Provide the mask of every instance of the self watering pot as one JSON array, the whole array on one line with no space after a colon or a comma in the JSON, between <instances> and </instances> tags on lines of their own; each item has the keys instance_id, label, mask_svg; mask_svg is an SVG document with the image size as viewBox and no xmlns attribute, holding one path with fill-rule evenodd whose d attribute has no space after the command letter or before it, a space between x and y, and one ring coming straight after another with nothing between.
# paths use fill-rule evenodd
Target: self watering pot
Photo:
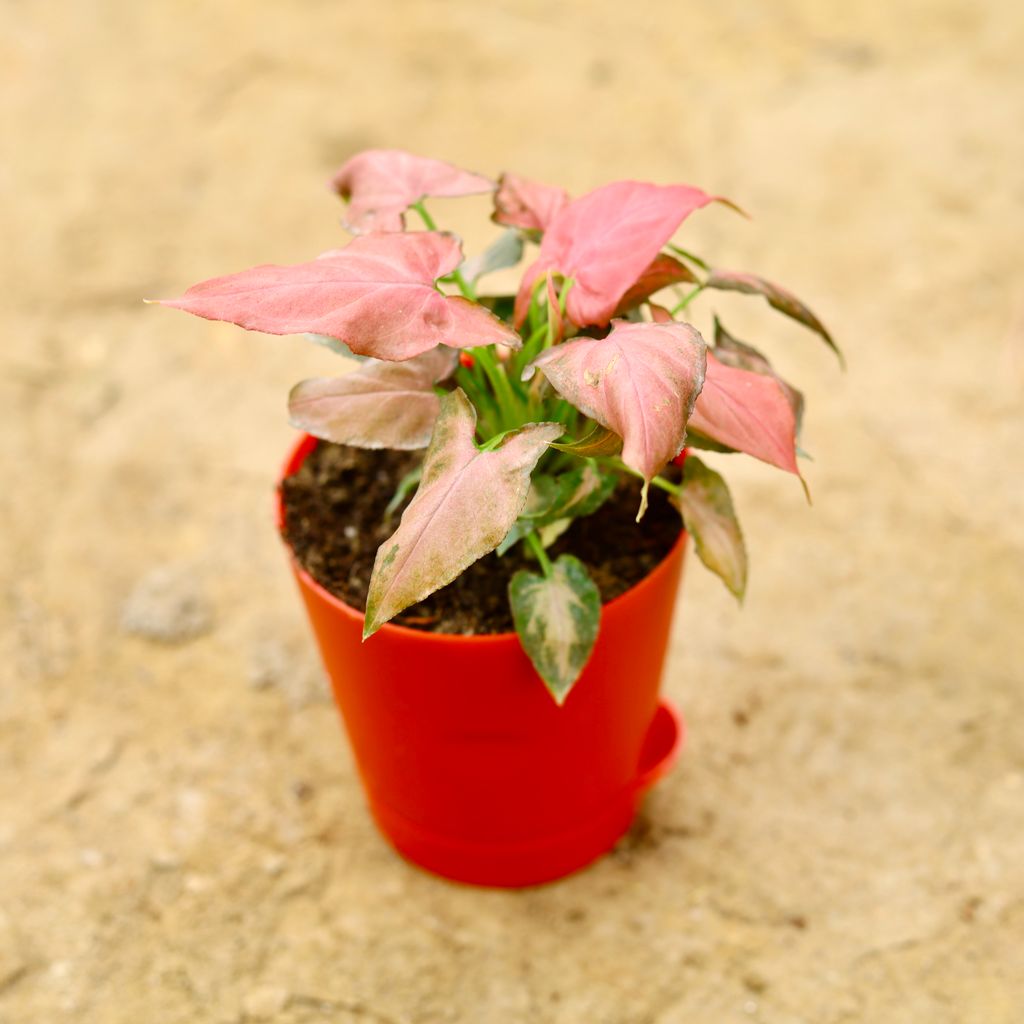
<instances>
[{"instance_id":1,"label":"self watering pot","mask_svg":"<svg viewBox=\"0 0 1024 1024\"><path fill-rule=\"evenodd\" d=\"M681 535L665 559L637 585L603 607L599 637L587 667L561 708L554 703L513 633L467 636L424 632L388 623L364 644L361 639L363 614L327 592L292 558L292 565L355 757L372 814L383 833L404 857L433 872L462 882L516 888L553 880L582 867L611 848L628 828L646 791L672 767L683 743L683 719L659 694L660 679L684 555L685 533ZM284 467L284 477L295 473L318 442L307 436L298 442ZM278 500L279 527L283 527L283 505Z\"/></svg>"}]
</instances>

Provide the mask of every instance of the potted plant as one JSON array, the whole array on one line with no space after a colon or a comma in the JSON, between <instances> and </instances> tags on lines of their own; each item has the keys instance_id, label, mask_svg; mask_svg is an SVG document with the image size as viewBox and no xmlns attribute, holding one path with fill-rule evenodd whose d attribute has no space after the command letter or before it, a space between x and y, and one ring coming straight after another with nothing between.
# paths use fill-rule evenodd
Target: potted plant
<instances>
[{"instance_id":1,"label":"potted plant","mask_svg":"<svg viewBox=\"0 0 1024 1024\"><path fill-rule=\"evenodd\" d=\"M693 187L619 180L573 200L563 190L507 174L497 182L441 162L391 150L373 150L349 159L332 183L347 204L345 225L355 236L347 245L297 266L263 266L198 284L166 305L270 334L304 334L362 362L353 373L298 383L290 395L290 421L304 433L289 457L280 490L279 520L376 820L402 854L439 874L485 885L523 885L559 878L606 851L628 827L643 791L668 768L681 742L681 719L659 696L660 676L688 531L700 559L742 599L748 560L726 483L690 449L745 453L796 475L802 396L774 373L766 357L715 323L712 346L681 316L702 292L725 289L759 296L836 347L820 321L792 295L760 277L717 269L671 241L689 214L720 199ZM487 250L467 260L456 237L437 228L425 200L492 192L495 222L505 229ZM535 245L515 294L484 294L480 279L521 262ZM676 296L663 305L652 298L671 289Z\"/></svg>"}]
</instances>

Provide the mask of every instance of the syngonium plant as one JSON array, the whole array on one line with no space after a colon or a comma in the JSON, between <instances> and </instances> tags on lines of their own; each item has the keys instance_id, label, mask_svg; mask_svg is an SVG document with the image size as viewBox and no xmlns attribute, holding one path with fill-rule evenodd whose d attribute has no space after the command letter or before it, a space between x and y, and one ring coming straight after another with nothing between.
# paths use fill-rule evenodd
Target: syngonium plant
<instances>
[{"instance_id":1,"label":"syngonium plant","mask_svg":"<svg viewBox=\"0 0 1024 1024\"><path fill-rule=\"evenodd\" d=\"M266 265L204 282L163 304L272 335L301 333L363 362L353 373L303 381L290 392L289 409L293 425L327 441L371 449L426 450L421 465L399 484L395 504L416 488L396 530L377 552L366 605L364 640L405 609L447 584L480 557L521 543L537 563L537 571L519 570L509 580L510 610L523 647L556 701L562 704L591 655L600 625L601 595L582 562L569 553L552 559L546 550L575 518L595 513L626 473L643 480L637 520L645 513L650 485L665 490L682 515L701 559L742 600L747 580L747 553L723 477L683 448L745 453L800 477L797 459L803 396L778 376L762 353L731 336L716 319L712 346L680 316L701 292L723 289L762 297L774 308L805 325L839 353L822 323L793 294L757 276L715 268L670 241L689 214L721 198L690 186L617 181L572 200L564 190L505 173L497 182L446 163L394 150L370 150L349 159L332 181L347 206L344 226L356 236L347 245L295 266ZM460 240L437 228L424 200L493 193L493 220L506 229L482 254L464 261ZM481 277L521 263L527 245L540 245L514 296L478 294ZM670 308L651 299L668 288L676 291ZM662 475L671 462L683 462L681 480ZM406 224L413 210L422 230Z\"/></svg>"}]
</instances>

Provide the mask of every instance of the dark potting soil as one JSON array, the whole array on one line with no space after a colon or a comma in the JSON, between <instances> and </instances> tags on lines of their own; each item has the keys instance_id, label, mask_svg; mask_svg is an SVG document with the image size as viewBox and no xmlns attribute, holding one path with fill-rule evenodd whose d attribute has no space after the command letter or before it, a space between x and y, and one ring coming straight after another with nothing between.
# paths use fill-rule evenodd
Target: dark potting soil
<instances>
[{"instance_id":1,"label":"dark potting soil","mask_svg":"<svg viewBox=\"0 0 1024 1024\"><path fill-rule=\"evenodd\" d=\"M363 611L377 547L393 533L412 494L388 517L385 510L403 476L417 465L422 452L370 451L320 441L297 473L283 480L284 537L300 563L320 585L351 606ZM607 603L645 577L668 553L681 531L680 515L661 491L651 489L649 509L640 524L634 522L639 502L640 482L627 477L597 513L579 519L548 549L553 558L571 552L585 564ZM514 629L506 595L509 579L519 568L539 572L537 564L517 545L500 558L493 553L477 561L452 582L396 617L395 623L428 631L465 634L505 632Z\"/></svg>"}]
</instances>

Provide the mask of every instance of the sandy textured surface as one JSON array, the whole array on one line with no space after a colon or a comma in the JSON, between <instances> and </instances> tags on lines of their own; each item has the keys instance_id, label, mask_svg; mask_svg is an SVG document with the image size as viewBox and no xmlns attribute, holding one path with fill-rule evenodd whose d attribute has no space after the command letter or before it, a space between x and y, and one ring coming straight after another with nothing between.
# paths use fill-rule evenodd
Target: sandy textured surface
<instances>
[{"instance_id":1,"label":"sandy textured surface","mask_svg":"<svg viewBox=\"0 0 1024 1024\"><path fill-rule=\"evenodd\" d=\"M668 1024L1013 1023L1024 1019L1024 76L1024 9L1017 0L872 3L494 3L21 2L0 10L0 270L2 274L0 564L0 1022L161 1022ZM762 344L808 392L811 510L792 480L759 465L727 465L753 555L753 586L742 612L704 571L687 576L665 686L688 713L692 739L680 768L649 800L643 820L615 854L581 875L540 891L495 894L450 886L405 866L372 831L269 518L273 476L290 437L282 404L291 382L335 367L330 353L140 305L217 272L308 257L343 240L324 177L356 148L396 144L491 172L507 167L581 191L618 175L694 182L733 197L756 215L749 225L721 209L695 216L686 237L706 255L787 281L822 313L850 355L845 376L813 337L738 295L715 300L740 336ZM439 203L439 218L464 230L466 210Z\"/></svg>"}]
</instances>

